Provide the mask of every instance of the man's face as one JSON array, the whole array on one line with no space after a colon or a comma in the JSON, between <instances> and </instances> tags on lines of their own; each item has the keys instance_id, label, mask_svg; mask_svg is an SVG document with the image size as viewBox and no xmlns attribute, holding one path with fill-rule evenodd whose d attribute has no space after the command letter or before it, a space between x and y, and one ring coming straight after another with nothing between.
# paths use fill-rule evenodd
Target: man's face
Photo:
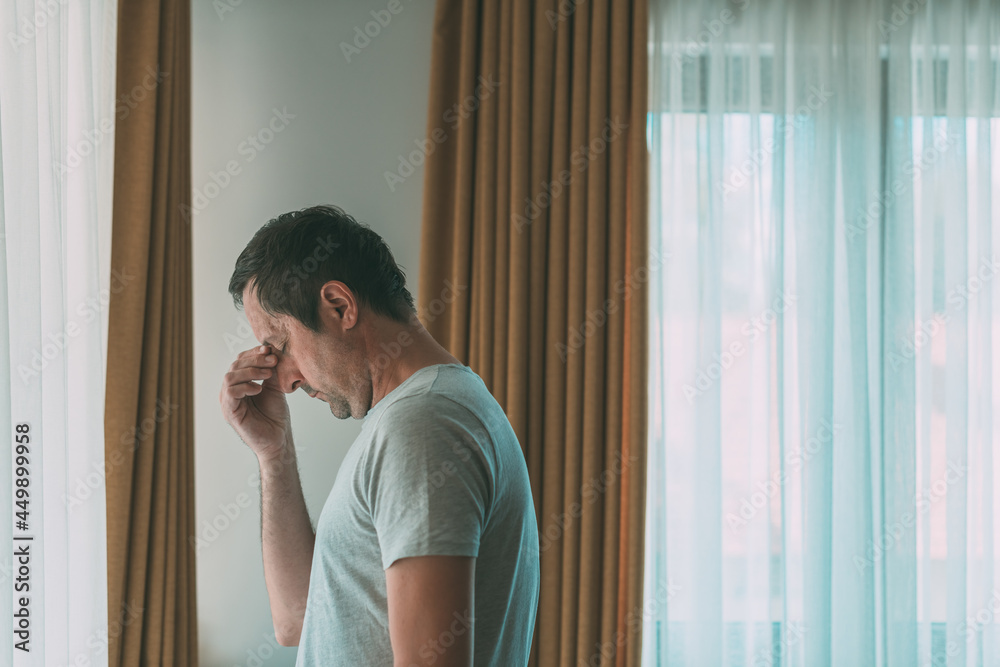
<instances>
[{"instance_id":1,"label":"man's face","mask_svg":"<svg viewBox=\"0 0 1000 667\"><path fill-rule=\"evenodd\" d=\"M249 285L244 291L243 300L245 313L257 340L270 345L277 358L276 374L265 381L288 393L301 389L310 395L327 402L333 415L340 419L364 417L371 404L371 380L359 353L351 342L351 336L340 327L338 318L322 317L323 333L313 332L296 319L287 315L272 316L263 311Z\"/></svg>"}]
</instances>

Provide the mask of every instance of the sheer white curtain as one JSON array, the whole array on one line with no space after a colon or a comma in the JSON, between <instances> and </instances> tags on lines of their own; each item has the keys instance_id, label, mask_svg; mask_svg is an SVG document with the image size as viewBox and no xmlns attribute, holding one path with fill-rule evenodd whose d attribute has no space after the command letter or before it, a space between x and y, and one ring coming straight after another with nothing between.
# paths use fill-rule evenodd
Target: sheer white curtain
<instances>
[{"instance_id":1,"label":"sheer white curtain","mask_svg":"<svg viewBox=\"0 0 1000 667\"><path fill-rule=\"evenodd\" d=\"M651 0L651 245L672 259L652 282L647 598L665 583L677 592L648 618L644 630L644 665L876 665L892 667L1000 665L1000 495L993 488L1000 471L994 411L1000 407L1000 247L1000 63L1000 7L994 2L919 0L740 0Z\"/></svg>"},{"instance_id":2,"label":"sheer white curtain","mask_svg":"<svg viewBox=\"0 0 1000 667\"><path fill-rule=\"evenodd\" d=\"M108 297L111 289L121 289L127 275L111 281L110 236L115 97L116 3L112 0L69 2L15 0L0 5L0 235L0 369L0 427L12 443L0 459L3 492L0 496L0 619L0 665L106 665L108 632L107 605L104 430L103 426ZM14 634L27 622L30 634Z\"/></svg>"}]
</instances>

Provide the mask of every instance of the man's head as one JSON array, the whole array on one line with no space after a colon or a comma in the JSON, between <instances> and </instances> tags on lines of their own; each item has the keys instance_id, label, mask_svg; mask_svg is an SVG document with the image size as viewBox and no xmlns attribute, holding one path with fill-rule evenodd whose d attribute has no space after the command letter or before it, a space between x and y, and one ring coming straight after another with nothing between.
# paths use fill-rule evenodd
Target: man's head
<instances>
[{"instance_id":1,"label":"man's head","mask_svg":"<svg viewBox=\"0 0 1000 667\"><path fill-rule=\"evenodd\" d=\"M372 388L367 333L381 321L409 325L416 314L413 299L405 285L405 277L381 236L334 206L317 206L277 216L259 229L239 257L228 288L237 306L243 306L257 339L272 345L278 357L276 384L286 394L299 388L326 401L337 418L364 416L371 404Z\"/></svg>"}]
</instances>

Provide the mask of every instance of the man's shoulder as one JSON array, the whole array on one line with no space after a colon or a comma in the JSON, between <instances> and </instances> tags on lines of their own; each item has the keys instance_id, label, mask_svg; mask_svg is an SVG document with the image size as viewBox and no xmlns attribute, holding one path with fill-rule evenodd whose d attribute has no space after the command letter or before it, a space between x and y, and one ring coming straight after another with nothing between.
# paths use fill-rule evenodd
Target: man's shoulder
<instances>
[{"instance_id":1,"label":"man's shoulder","mask_svg":"<svg viewBox=\"0 0 1000 667\"><path fill-rule=\"evenodd\" d=\"M366 465L376 469L387 458L395 457L402 460L416 452L431 456L453 458L458 452L462 461L480 460L489 469L503 468L501 459L509 457L511 452L520 452L520 445L506 414L480 377L468 367L453 364L427 368L418 382L412 383L385 405L370 428L365 453Z\"/></svg>"},{"instance_id":2,"label":"man's shoulder","mask_svg":"<svg viewBox=\"0 0 1000 667\"><path fill-rule=\"evenodd\" d=\"M422 369L421 377L406 387L406 391L394 396L381 412L378 428L394 427L401 420L409 424L429 419L452 418L467 420L471 418L482 421L483 413L495 405L495 401L477 374L467 367L453 364L443 364Z\"/></svg>"}]
</instances>

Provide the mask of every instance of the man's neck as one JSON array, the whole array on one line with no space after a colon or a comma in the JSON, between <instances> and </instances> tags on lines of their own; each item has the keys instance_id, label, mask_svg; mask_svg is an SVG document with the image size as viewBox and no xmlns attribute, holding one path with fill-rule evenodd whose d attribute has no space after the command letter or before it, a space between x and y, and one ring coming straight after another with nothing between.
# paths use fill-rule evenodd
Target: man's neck
<instances>
[{"instance_id":1,"label":"man's neck","mask_svg":"<svg viewBox=\"0 0 1000 667\"><path fill-rule=\"evenodd\" d=\"M372 381L372 407L417 371L430 365L462 363L439 344L414 316L409 325L395 323L380 328L369 347L369 364Z\"/></svg>"}]
</instances>

